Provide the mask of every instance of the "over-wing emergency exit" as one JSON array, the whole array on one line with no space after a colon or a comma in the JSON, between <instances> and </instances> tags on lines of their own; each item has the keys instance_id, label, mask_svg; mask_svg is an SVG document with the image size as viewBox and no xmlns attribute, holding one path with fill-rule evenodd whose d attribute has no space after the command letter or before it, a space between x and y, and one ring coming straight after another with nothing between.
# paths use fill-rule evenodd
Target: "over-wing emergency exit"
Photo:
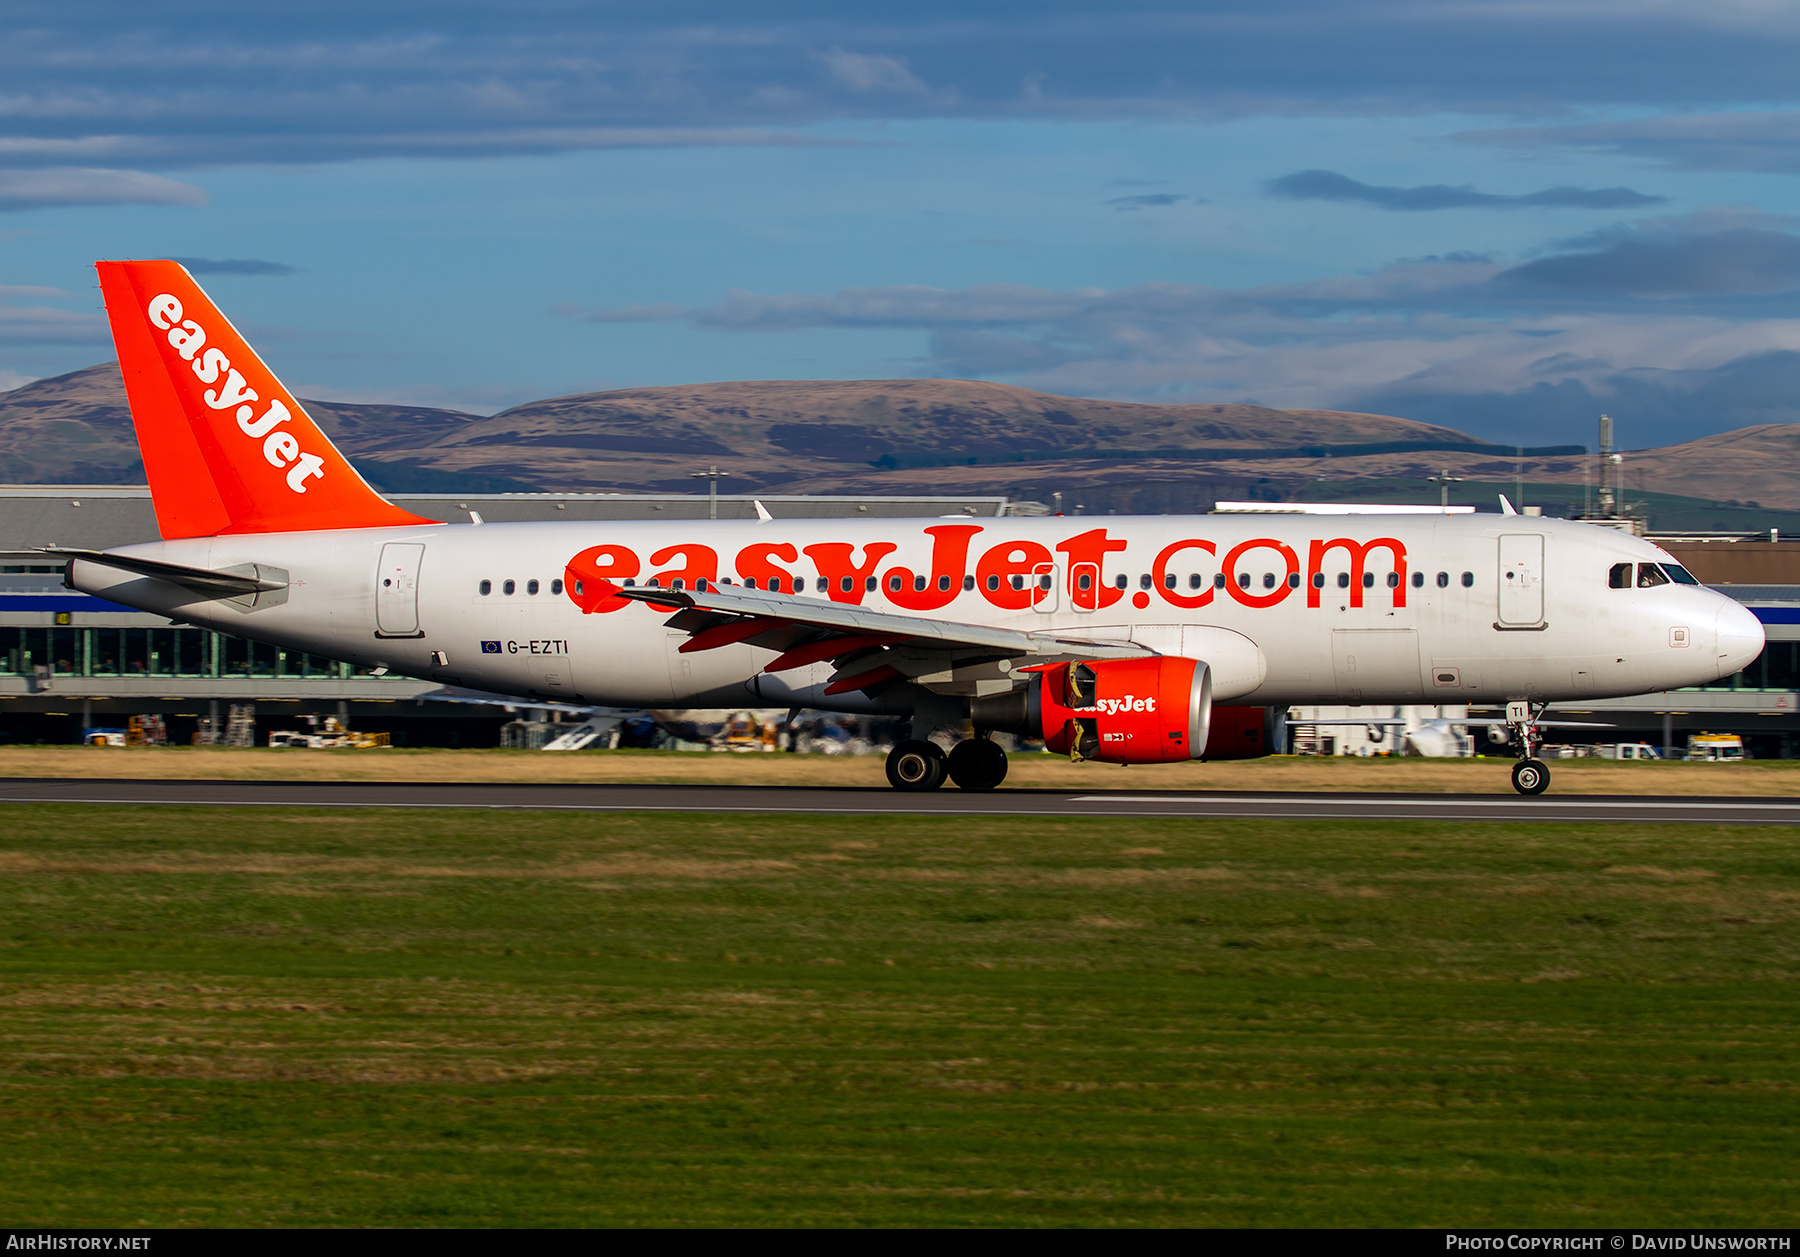
<instances>
[{"instance_id":1,"label":"over-wing emergency exit","mask_svg":"<svg viewBox=\"0 0 1800 1257\"><path fill-rule=\"evenodd\" d=\"M1534 754L1545 703L1699 685L1736 672L1763 649L1763 628L1742 606L1698 585L1669 555L1643 540L1587 525L1526 516L1207 516L1003 518L979 523L884 520L466 524L428 521L394 507L365 483L179 264L165 260L97 264L163 541L68 555L68 585L116 602L286 648L531 700L631 707L800 707L909 717L914 734L888 757L888 780L899 789L992 789L1005 778L1006 757L989 733L1016 732L1074 759L1143 764L1272 754L1275 713L1290 704L1506 703L1519 791L1541 793L1549 772ZM928 735L948 728L958 737L947 756Z\"/></svg>"}]
</instances>

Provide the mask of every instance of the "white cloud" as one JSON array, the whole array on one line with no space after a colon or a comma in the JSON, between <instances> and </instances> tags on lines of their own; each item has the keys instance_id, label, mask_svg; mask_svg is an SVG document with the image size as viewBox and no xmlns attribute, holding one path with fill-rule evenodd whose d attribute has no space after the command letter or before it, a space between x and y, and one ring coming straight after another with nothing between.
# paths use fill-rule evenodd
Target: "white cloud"
<instances>
[{"instance_id":1,"label":"white cloud","mask_svg":"<svg viewBox=\"0 0 1800 1257\"><path fill-rule=\"evenodd\" d=\"M134 204L204 206L209 197L202 189L157 175L137 171L71 167L54 167L28 170L0 170L0 211L20 211L44 208L89 205Z\"/></svg>"},{"instance_id":2,"label":"white cloud","mask_svg":"<svg viewBox=\"0 0 1800 1257\"><path fill-rule=\"evenodd\" d=\"M823 56L832 78L843 86L860 93L888 93L923 94L928 91L926 85L909 70L903 60L893 56L878 54L861 54L834 48Z\"/></svg>"}]
</instances>

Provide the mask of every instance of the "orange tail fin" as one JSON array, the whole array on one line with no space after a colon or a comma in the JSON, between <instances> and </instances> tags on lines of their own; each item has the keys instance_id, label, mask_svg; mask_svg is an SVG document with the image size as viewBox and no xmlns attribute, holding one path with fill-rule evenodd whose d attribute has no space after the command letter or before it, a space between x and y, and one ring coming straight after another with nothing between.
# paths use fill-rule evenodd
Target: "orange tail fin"
<instances>
[{"instance_id":1,"label":"orange tail fin","mask_svg":"<svg viewBox=\"0 0 1800 1257\"><path fill-rule=\"evenodd\" d=\"M386 501L360 477L179 263L156 261L103 261L96 264L160 530L165 539L225 534L432 524Z\"/></svg>"}]
</instances>

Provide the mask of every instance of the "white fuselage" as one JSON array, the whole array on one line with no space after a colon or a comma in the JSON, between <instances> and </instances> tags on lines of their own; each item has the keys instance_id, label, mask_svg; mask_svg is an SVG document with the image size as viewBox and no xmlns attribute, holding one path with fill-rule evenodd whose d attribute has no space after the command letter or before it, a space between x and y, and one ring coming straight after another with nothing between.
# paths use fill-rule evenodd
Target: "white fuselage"
<instances>
[{"instance_id":1,"label":"white fuselage","mask_svg":"<svg viewBox=\"0 0 1800 1257\"><path fill-rule=\"evenodd\" d=\"M852 600L877 611L1069 636L1135 640L1160 653L1190 655L1212 663L1216 702L1232 704L1343 702L1467 703L1619 696L1707 683L1743 668L1764 646L1761 625L1740 605L1699 585L1609 588L1612 565L1673 561L1650 543L1594 526L1523 516L1224 516L494 524L229 535L128 546L115 552L211 570L254 564L286 573L285 597L248 607L78 559L71 564L72 587L130 606L284 647L523 698L658 708L747 704L908 711L910 686L881 699L821 693L830 665L763 675L773 652L746 644L678 654L687 634L664 627L670 612L640 603L590 614L553 586L576 556L603 545L610 579L644 582L777 580L798 601Z\"/></svg>"}]
</instances>

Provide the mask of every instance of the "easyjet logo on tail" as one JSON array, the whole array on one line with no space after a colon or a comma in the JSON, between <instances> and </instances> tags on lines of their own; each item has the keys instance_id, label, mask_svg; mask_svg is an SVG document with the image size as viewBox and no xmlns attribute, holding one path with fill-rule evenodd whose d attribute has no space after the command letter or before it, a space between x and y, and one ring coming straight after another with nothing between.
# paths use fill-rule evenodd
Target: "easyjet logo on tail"
<instances>
[{"instance_id":1,"label":"easyjet logo on tail","mask_svg":"<svg viewBox=\"0 0 1800 1257\"><path fill-rule=\"evenodd\" d=\"M272 467L287 470L286 485L294 493L305 494L307 479L324 479L324 458L302 450L298 438L279 426L291 420L293 415L279 398L270 398L267 410L258 417L254 408L260 397L219 348L206 348L207 331L194 320L185 318L181 302L174 296L165 292L149 301L146 313L155 327L167 333L168 343L191 367L199 382L216 386L201 393L205 404L215 410L234 410L238 428L250 439L262 441L261 454Z\"/></svg>"}]
</instances>

